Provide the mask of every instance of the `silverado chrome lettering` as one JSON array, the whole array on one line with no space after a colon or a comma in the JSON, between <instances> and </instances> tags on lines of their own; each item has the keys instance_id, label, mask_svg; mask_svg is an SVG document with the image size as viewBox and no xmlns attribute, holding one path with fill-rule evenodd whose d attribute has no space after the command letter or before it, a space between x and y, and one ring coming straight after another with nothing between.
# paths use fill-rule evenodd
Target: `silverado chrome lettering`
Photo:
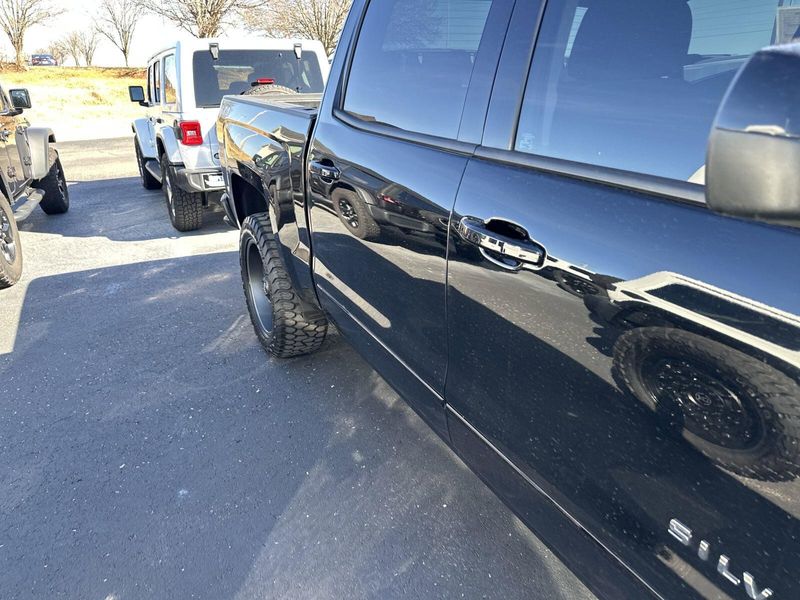
<instances>
[{"instance_id":1,"label":"silverado chrome lettering","mask_svg":"<svg viewBox=\"0 0 800 600\"><path fill-rule=\"evenodd\" d=\"M717 572L734 585L738 586L744 582L744 588L747 596L753 600L766 600L773 596L773 591L769 588L758 589L754 576L747 572L743 572L741 579L732 573L730 569L731 559L724 554L720 554L717 563ZM693 537L691 529L677 519L671 519L668 528L669 534L685 546L691 547ZM710 559L711 545L707 540L699 540L697 555L701 560L706 561Z\"/></svg>"}]
</instances>

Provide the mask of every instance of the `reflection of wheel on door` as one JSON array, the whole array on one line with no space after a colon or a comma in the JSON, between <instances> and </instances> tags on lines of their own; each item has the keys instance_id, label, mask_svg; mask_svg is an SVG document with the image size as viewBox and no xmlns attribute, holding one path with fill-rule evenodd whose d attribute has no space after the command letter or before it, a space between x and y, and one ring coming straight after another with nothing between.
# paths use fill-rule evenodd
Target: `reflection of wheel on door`
<instances>
[{"instance_id":1,"label":"reflection of wheel on door","mask_svg":"<svg viewBox=\"0 0 800 600\"><path fill-rule=\"evenodd\" d=\"M677 329L658 327L645 327L625 332L614 346L614 375L618 384L655 412L672 430L677 432L690 444L720 466L737 474L763 480L779 481L791 479L800 473L800 386L787 375L757 359L725 345L696 334Z\"/></svg>"},{"instance_id":2,"label":"reflection of wheel on door","mask_svg":"<svg viewBox=\"0 0 800 600\"><path fill-rule=\"evenodd\" d=\"M330 195L336 212L342 222L349 231L358 238L366 240L376 240L380 235L380 227L369 212L365 202L354 192L344 189L337 189Z\"/></svg>"},{"instance_id":3,"label":"reflection of wheel on door","mask_svg":"<svg viewBox=\"0 0 800 600\"><path fill-rule=\"evenodd\" d=\"M575 296L582 298L586 296L596 295L600 293L600 288L594 283L586 279L563 270L557 269L553 275L559 287L560 288Z\"/></svg>"}]
</instances>

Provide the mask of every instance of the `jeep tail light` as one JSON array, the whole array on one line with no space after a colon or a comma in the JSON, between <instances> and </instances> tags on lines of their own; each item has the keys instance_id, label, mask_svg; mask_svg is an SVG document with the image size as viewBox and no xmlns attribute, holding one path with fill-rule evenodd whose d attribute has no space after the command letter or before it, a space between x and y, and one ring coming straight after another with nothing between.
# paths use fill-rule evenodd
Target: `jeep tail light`
<instances>
[{"instance_id":1,"label":"jeep tail light","mask_svg":"<svg viewBox=\"0 0 800 600\"><path fill-rule=\"evenodd\" d=\"M183 145L192 146L201 145L203 142L201 126L198 121L180 121L179 126L181 134L180 140Z\"/></svg>"},{"instance_id":2,"label":"jeep tail light","mask_svg":"<svg viewBox=\"0 0 800 600\"><path fill-rule=\"evenodd\" d=\"M261 85L274 84L275 80L272 78L258 78L255 82L254 86L255 85Z\"/></svg>"}]
</instances>

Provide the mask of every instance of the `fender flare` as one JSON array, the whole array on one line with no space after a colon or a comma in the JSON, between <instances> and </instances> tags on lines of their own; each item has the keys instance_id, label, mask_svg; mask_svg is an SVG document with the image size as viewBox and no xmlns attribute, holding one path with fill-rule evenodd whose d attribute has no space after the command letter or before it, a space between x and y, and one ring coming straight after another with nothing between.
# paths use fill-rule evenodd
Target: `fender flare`
<instances>
[{"instance_id":1,"label":"fender flare","mask_svg":"<svg viewBox=\"0 0 800 600\"><path fill-rule=\"evenodd\" d=\"M144 158L152 158L157 159L158 155L154 136L152 134L149 118L140 118L132 121L131 128L137 139L141 153Z\"/></svg>"},{"instance_id":2,"label":"fender flare","mask_svg":"<svg viewBox=\"0 0 800 600\"><path fill-rule=\"evenodd\" d=\"M35 182L46 177L57 157L55 149L50 147L50 142L56 140L52 130L46 127L29 127L26 132L30 154L31 164L31 177Z\"/></svg>"},{"instance_id":3,"label":"fender flare","mask_svg":"<svg viewBox=\"0 0 800 600\"><path fill-rule=\"evenodd\" d=\"M182 163L182 157L178 146L178 142L172 129L168 127L162 127L157 133L157 140L161 145L171 164L178 164Z\"/></svg>"}]
</instances>

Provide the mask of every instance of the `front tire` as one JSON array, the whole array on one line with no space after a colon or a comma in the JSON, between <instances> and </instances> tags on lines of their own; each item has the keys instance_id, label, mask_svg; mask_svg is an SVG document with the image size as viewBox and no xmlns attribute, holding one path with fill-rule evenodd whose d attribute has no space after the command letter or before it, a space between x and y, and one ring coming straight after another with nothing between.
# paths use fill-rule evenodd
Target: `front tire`
<instances>
[{"instance_id":1,"label":"front tire","mask_svg":"<svg viewBox=\"0 0 800 600\"><path fill-rule=\"evenodd\" d=\"M743 476L768 481L788 481L800 474L800 386L784 373L747 354L702 336L678 329L659 327L644 327L625 332L614 345L613 370L617 383L659 416L661 422L722 468Z\"/></svg>"},{"instance_id":2,"label":"front tire","mask_svg":"<svg viewBox=\"0 0 800 600\"><path fill-rule=\"evenodd\" d=\"M327 331L327 321L321 310L305 306L293 287L280 255L267 213L258 213L246 218L242 227L240 239L240 267L248 311L257 336L262 346L271 354L281 359L312 353L322 345Z\"/></svg>"},{"instance_id":3,"label":"front tire","mask_svg":"<svg viewBox=\"0 0 800 600\"><path fill-rule=\"evenodd\" d=\"M196 230L202 227L203 219L203 197L201 193L194 193L186 191L176 185L175 180L174 170L165 153L161 158L161 170L164 184L163 188L169 216L174 229L183 232Z\"/></svg>"},{"instance_id":4,"label":"front tire","mask_svg":"<svg viewBox=\"0 0 800 600\"><path fill-rule=\"evenodd\" d=\"M0 290L9 287L14 284L20 279L22 272L22 255L19 234L12 210L6 198L0 194Z\"/></svg>"},{"instance_id":5,"label":"front tire","mask_svg":"<svg viewBox=\"0 0 800 600\"><path fill-rule=\"evenodd\" d=\"M67 212L69 208L69 192L63 168L60 162L60 158L57 158L46 176L38 182L38 186L44 191L44 199L39 203L43 211L48 215L62 214Z\"/></svg>"}]
</instances>

